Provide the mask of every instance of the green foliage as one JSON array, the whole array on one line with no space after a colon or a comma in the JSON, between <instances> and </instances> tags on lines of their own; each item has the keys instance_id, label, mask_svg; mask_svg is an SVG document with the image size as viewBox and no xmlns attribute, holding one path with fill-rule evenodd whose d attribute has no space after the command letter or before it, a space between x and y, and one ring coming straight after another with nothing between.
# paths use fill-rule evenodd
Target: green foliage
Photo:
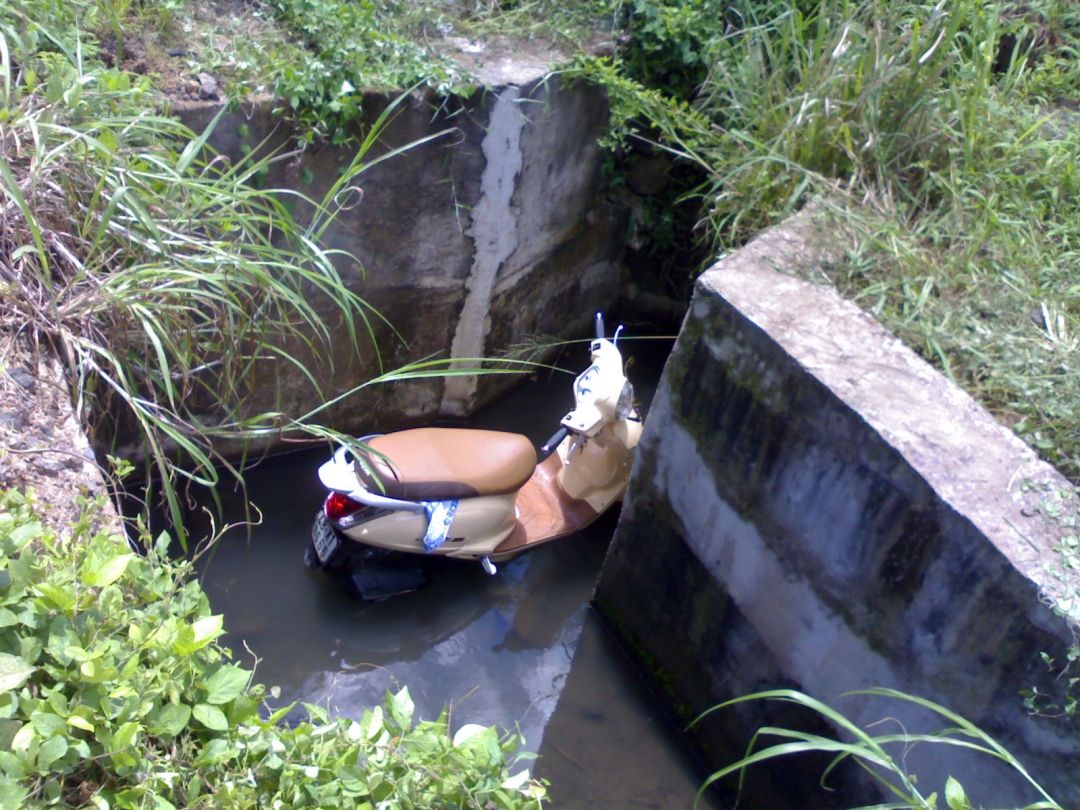
<instances>
[{"instance_id":1,"label":"green foliage","mask_svg":"<svg viewBox=\"0 0 1080 810\"><path fill-rule=\"evenodd\" d=\"M475 91L474 76L451 57L454 49L445 37L492 39L505 38L578 43L595 35L595 26L613 13L611 3L599 0L511 2L507 3L376 2L347 0L273 0L278 23L302 45L303 50L278 53L272 48L250 56L254 64L246 84L267 87L282 102L281 112L301 122L311 139L342 143L354 135L350 125L359 119L365 89L428 86L438 98L453 94L467 97Z\"/></svg>"},{"instance_id":2,"label":"green foliage","mask_svg":"<svg viewBox=\"0 0 1080 810\"><path fill-rule=\"evenodd\" d=\"M761 692L728 701L709 710L706 714L734 705L757 700L776 700L800 705L818 714L839 731L840 740L784 728L764 727L757 730L743 759L712 774L701 790L731 774L740 774L740 787L747 768L755 764L793 754L815 752L834 755L826 774L844 760L854 761L882 786L882 793L893 800L874 807L880 810L937 810L937 792L926 794L918 785L917 775L908 772L905 760L910 747L920 744L954 747L985 754L1003 763L1018 773L1039 797L1036 802L1025 806L1022 810L1063 810L1032 777L1019 760L987 734L967 720L934 702L889 689L879 688L848 693L854 695L872 695L900 701L929 710L952 725L929 733L897 733L873 734L855 724L837 710L801 692L784 689ZM946 804L950 810L973 810L961 782L951 775L941 787ZM779 738L781 742L757 751L753 751L761 737Z\"/></svg>"},{"instance_id":3,"label":"green foliage","mask_svg":"<svg viewBox=\"0 0 1080 810\"><path fill-rule=\"evenodd\" d=\"M1059 555L1053 562L1047 563L1044 570L1057 583L1045 589L1045 598L1055 613L1067 619L1073 628L1080 627L1080 497L1075 489L1065 489L1026 480L1021 483L1022 492L1035 492L1041 497L1037 510L1042 520L1052 526L1058 536L1058 544L1055 548ZM1080 699L1077 688L1080 683L1080 675L1077 671L1077 662L1080 658L1080 640L1075 640L1062 660L1055 660L1045 652L1041 653L1041 659L1058 684L1064 688L1059 695L1048 694L1034 685L1021 691L1026 708L1035 715L1074 718L1080 713Z\"/></svg>"},{"instance_id":4,"label":"green foliage","mask_svg":"<svg viewBox=\"0 0 1080 810\"><path fill-rule=\"evenodd\" d=\"M26 56L43 51L73 52L80 46L92 51L98 43L95 34L102 27L104 19L98 4L87 0L15 0L0 5L0 29L9 41L17 42L16 52Z\"/></svg>"},{"instance_id":5,"label":"green foliage","mask_svg":"<svg viewBox=\"0 0 1080 810\"><path fill-rule=\"evenodd\" d=\"M300 346L316 358L329 359L330 329L322 311L343 325L354 347L371 314L365 302L343 283L335 263L358 265L352 257L320 247L320 238L348 195L386 116L367 133L353 160L322 200L311 200L293 191L257 189L270 164L296 155L260 155L234 165L209 151L206 131L198 136L171 119L145 112L148 81L111 69L84 67L77 54L38 54L14 49L22 70L14 71L7 41L0 33L7 101L0 113L6 124L0 147L0 192L7 206L1 247L8 259L0 268L0 311L58 350L77 384L76 401L132 418L144 437L169 501L174 525L182 528L182 515L172 482L177 474L208 485L216 482L214 438L243 438L284 426L277 413L250 413L246 401L258 370L289 363L311 376L295 353ZM190 466L182 469L174 463L178 450ZM307 213L303 223L292 215L298 205Z\"/></svg>"},{"instance_id":6,"label":"green foliage","mask_svg":"<svg viewBox=\"0 0 1080 810\"><path fill-rule=\"evenodd\" d=\"M274 6L280 18L307 46L311 53L309 57L284 66L272 76L276 94L290 114L300 120L312 134L340 144L349 136L347 125L359 119L364 87L408 88L419 83L430 83L447 90L455 85L455 69L429 57L421 45L382 25L385 7L371 2L349 2L342 0L275 0Z\"/></svg>"},{"instance_id":7,"label":"green foliage","mask_svg":"<svg viewBox=\"0 0 1080 810\"><path fill-rule=\"evenodd\" d=\"M232 662L230 652L217 644L223 628L186 563L169 561L167 535L151 543L146 558L132 553L124 539L94 529L103 502L83 502L84 510L70 537L55 537L34 516L34 498L13 491L0 494L0 808L91 805L101 808L214 808L287 807L502 808L506 810L539 810L545 790L525 773L509 777L506 755L517 745L513 736L501 741L493 728L465 727L451 740L445 715L433 722L413 723L413 706L407 690L387 695L386 706L366 711L360 721L330 717L325 709L305 703L306 720L280 726L293 705L272 710L261 704L266 689L250 685L254 673Z\"/></svg>"},{"instance_id":8,"label":"green foliage","mask_svg":"<svg viewBox=\"0 0 1080 810\"><path fill-rule=\"evenodd\" d=\"M822 2L735 2L714 13L702 2L635 2L630 19L633 39L619 61L582 61L579 74L606 84L614 104L613 143L642 136L699 167L706 179L699 191L699 225L717 253L730 251L815 198L832 212L831 226L849 231L854 246L846 260L831 270L828 279L972 393L1074 481L1080 477L1080 382L1074 355L1080 347L1079 222L1074 201L1080 189L1080 149L1073 111L1056 103L1080 95L1076 6L1057 0L1020 4L982 0L951 0L945 3L826 0ZM708 76L685 78L704 64Z\"/></svg>"},{"instance_id":9,"label":"green foliage","mask_svg":"<svg viewBox=\"0 0 1080 810\"><path fill-rule=\"evenodd\" d=\"M732 10L729 3L712 0L633 0L628 6L628 43L622 55L625 74L646 88L660 90L676 99L691 100L709 73L712 40L721 34Z\"/></svg>"}]
</instances>

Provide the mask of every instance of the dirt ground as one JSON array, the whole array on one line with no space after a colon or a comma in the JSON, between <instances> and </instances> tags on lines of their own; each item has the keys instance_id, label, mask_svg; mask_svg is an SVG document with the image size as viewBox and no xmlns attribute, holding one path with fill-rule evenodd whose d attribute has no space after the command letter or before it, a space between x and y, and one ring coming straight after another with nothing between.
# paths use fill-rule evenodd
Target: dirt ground
<instances>
[{"instance_id":1,"label":"dirt ground","mask_svg":"<svg viewBox=\"0 0 1080 810\"><path fill-rule=\"evenodd\" d=\"M124 34L118 65L124 70L153 77L155 85L169 100L214 102L224 99L224 89L241 67L238 44L242 42L275 41L283 36L273 21L273 15L254 0L204 0L187 6L181 17L168 26L170 32L165 39L156 34ZM116 37L106 36L102 43L102 56L107 65L114 66L117 61Z\"/></svg>"}]
</instances>

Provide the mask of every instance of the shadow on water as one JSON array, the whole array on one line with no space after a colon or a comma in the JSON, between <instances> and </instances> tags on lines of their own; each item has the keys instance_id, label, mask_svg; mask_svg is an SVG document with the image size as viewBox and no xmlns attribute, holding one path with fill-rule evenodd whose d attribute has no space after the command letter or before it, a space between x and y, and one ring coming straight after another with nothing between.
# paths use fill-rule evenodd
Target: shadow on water
<instances>
[{"instance_id":1,"label":"shadow on water","mask_svg":"<svg viewBox=\"0 0 1080 810\"><path fill-rule=\"evenodd\" d=\"M353 718L381 700L386 689L408 684L420 717L433 718L448 703L454 727L471 722L521 729L527 749L542 755L534 770L552 781L553 806L691 808L702 777L685 756L680 738L587 606L618 516L615 509L581 533L547 545L501 566L497 576L488 577L476 563L436 567L426 589L376 604L358 604L322 572L308 572L301 560L314 516L325 494L315 473L329 452L322 449L271 459L248 473L247 499L263 513L262 525L227 532L209 560L200 563L202 582L215 611L226 614L227 642L242 661L246 649L258 656L257 680L281 688L281 702L300 700L327 704ZM573 404L570 375L544 373L520 386L471 422L473 426L522 432L539 445L554 431L559 419ZM636 361L628 373L644 405L650 400L671 342L624 342L619 346ZM242 517L244 498L236 493L223 496L226 520ZM576 373L588 364L583 350L567 352L561 363Z\"/></svg>"}]
</instances>

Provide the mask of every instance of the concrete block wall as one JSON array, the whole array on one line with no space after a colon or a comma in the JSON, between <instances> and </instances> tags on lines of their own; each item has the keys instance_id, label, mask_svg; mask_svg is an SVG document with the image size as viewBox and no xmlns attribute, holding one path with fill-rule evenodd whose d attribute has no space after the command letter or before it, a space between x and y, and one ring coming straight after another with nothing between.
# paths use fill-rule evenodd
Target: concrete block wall
<instances>
[{"instance_id":1,"label":"concrete block wall","mask_svg":"<svg viewBox=\"0 0 1080 810\"><path fill-rule=\"evenodd\" d=\"M324 236L325 247L351 252L360 262L340 261L337 268L345 282L375 308L367 324L356 324L362 339L358 350L350 349L346 324L313 294L312 304L326 313L336 333L332 355L300 344L285 347L316 377L317 391L302 372L283 362L258 366L249 409L253 414L273 410L296 417L388 370L418 359L495 357L530 338L565 339L587 333L593 311L614 308L619 293L624 213L600 199L602 152L597 142L607 123L607 99L600 88L582 83L566 83L531 64L507 64L500 69L500 85L480 88L469 98L441 99L416 91L397 108L368 157L369 162L398 148L405 151L365 170L355 181L363 196L353 195ZM369 387L320 414L319 420L352 434L387 430L437 418L467 415L513 383L514 377L452 378ZM249 108L225 112L209 141L218 151L238 161L247 149L290 150L295 134L274 112L275 103L267 99ZM314 145L273 165L265 181L268 187L291 188L319 201L353 159L356 146ZM191 104L176 111L188 126L200 133L222 109L220 104ZM397 96L389 91L365 94L363 127L369 127ZM296 216L303 222L306 205L299 203Z\"/></svg>"},{"instance_id":2,"label":"concrete block wall","mask_svg":"<svg viewBox=\"0 0 1080 810\"><path fill-rule=\"evenodd\" d=\"M595 603L676 713L687 719L722 701L768 688L793 687L840 708L862 726L892 716L887 728L927 732L942 727L927 712L865 696L839 697L852 690L886 686L933 700L973 721L1016 753L1043 784L1066 805L1080 804L1080 733L1068 720L1029 716L1019 692L1032 687L1059 695L1064 685L1049 672L1039 653L1063 660L1073 632L1045 603L1060 582L1046 572L1062 566L1054 545L1060 529L1037 514L1039 499L1068 484L1006 428L866 314L826 286L808 283L789 271L829 260L829 237L808 217L771 231L702 275L646 424L630 489L595 595ZM832 793L816 789L825 762L790 759L774 769L756 768L747 793L760 807L845 807L874 798L874 788L861 772L841 769L830 778ZM946 777L954 774L985 807L1021 806L1039 797L999 762L923 745L905 756L924 794L943 790ZM738 760L758 725L817 722L782 704L754 703L712 714L693 734L711 767Z\"/></svg>"}]
</instances>

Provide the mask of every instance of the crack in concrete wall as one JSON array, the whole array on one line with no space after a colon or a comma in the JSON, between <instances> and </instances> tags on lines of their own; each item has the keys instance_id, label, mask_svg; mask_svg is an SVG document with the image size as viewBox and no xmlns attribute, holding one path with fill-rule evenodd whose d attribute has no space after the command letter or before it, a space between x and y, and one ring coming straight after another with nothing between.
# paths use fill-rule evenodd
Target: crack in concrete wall
<instances>
[{"instance_id":1,"label":"crack in concrete wall","mask_svg":"<svg viewBox=\"0 0 1080 810\"><path fill-rule=\"evenodd\" d=\"M466 296L451 345L451 358L465 360L452 364L453 369L477 368L476 359L485 356L485 340L490 329L490 306L499 270L518 245L517 212L512 204L516 180L522 168L521 136L526 121L518 108L519 88L511 84L496 97L491 113L488 131L481 145L486 164L481 176L481 197L472 211L470 228L466 233L474 241L474 260L466 285ZM457 416L467 414L479 380L475 375L447 377L440 410L442 414Z\"/></svg>"}]
</instances>

